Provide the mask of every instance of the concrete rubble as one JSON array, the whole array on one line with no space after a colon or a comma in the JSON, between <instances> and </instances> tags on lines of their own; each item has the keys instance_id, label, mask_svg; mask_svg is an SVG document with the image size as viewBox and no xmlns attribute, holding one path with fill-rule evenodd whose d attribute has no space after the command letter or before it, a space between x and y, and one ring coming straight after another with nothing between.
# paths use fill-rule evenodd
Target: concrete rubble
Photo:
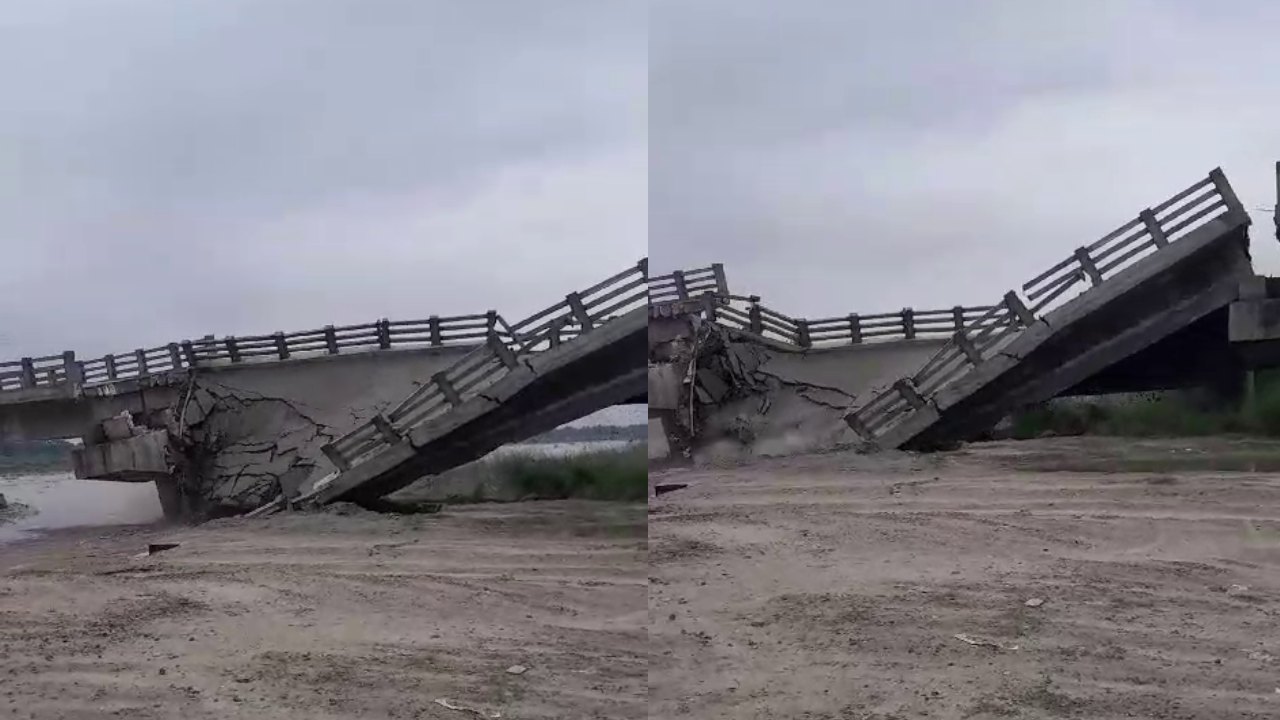
<instances>
[{"instance_id":1,"label":"concrete rubble","mask_svg":"<svg viewBox=\"0 0 1280 720\"><path fill-rule=\"evenodd\" d=\"M280 495L295 496L306 481L331 469L320 449L354 424L382 410L385 401L327 416L295 399L267 396L255 391L218 382L216 374L195 378L183 389L175 406L144 413L124 412L96 423L83 448L74 455L78 476L134 482L155 481L167 516L201 518L251 511Z\"/></svg>"},{"instance_id":2,"label":"concrete rubble","mask_svg":"<svg viewBox=\"0 0 1280 720\"><path fill-rule=\"evenodd\" d=\"M180 421L178 433L170 433L170 461L182 495L193 500L200 508L216 508L221 512L239 512L251 510L281 494L294 495L301 484L317 470L322 446L335 438L335 432L288 400L255 395L239 389L201 382L195 389Z\"/></svg>"},{"instance_id":3,"label":"concrete rubble","mask_svg":"<svg viewBox=\"0 0 1280 720\"><path fill-rule=\"evenodd\" d=\"M766 456L820 450L853 444L858 440L841 418L858 398L850 388L818 382L812 367L806 367L803 351L782 348L753 337L691 318L689 333L662 341L651 353L651 408L656 397L671 395L676 400L664 403L661 417L667 441L687 458L704 455L713 458L740 455ZM655 392L653 384L663 386Z\"/></svg>"}]
</instances>

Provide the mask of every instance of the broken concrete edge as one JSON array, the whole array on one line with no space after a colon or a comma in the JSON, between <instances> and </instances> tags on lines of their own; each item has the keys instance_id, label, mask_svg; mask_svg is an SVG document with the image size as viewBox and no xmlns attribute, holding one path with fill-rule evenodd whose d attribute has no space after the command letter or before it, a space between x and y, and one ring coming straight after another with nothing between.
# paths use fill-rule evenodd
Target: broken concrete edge
<instances>
[{"instance_id":1,"label":"broken concrete edge","mask_svg":"<svg viewBox=\"0 0 1280 720\"><path fill-rule=\"evenodd\" d=\"M643 307L631 312L556 348L533 355L521 357L521 366L509 372L477 395L451 411L431 419L411 429L406 435L413 447L421 447L469 422L473 421L518 393L539 377L563 366L579 360L602 347L610 345L647 327L647 313Z\"/></svg>"},{"instance_id":2,"label":"broken concrete edge","mask_svg":"<svg viewBox=\"0 0 1280 720\"><path fill-rule=\"evenodd\" d=\"M1015 334L995 355L934 391L932 399L938 409L945 411L998 377L1035 350L1061 329L1084 318L1176 264L1217 243L1235 241L1234 232L1245 223L1227 221L1225 216L1206 223L1159 252L1134 265L1124 268L1103 285L1086 290L1038 319L1030 326ZM880 445L897 446L881 439Z\"/></svg>"},{"instance_id":3,"label":"broken concrete edge","mask_svg":"<svg viewBox=\"0 0 1280 720\"><path fill-rule=\"evenodd\" d=\"M727 334L733 342L753 342L780 352L803 355L820 354L826 352L840 352L847 351L851 348L861 348L870 349L891 346L898 346L914 344L923 345L944 342L945 338L934 337L894 338L884 338L876 337L868 338L856 343L850 341L837 344L811 345L807 347L752 332L748 329L730 325L717 321L704 322L703 325L710 325Z\"/></svg>"},{"instance_id":4,"label":"broken concrete edge","mask_svg":"<svg viewBox=\"0 0 1280 720\"><path fill-rule=\"evenodd\" d=\"M1174 333L1179 329L1231 303L1237 292L1233 282L1227 281L1169 307L1167 311L1150 317L1119 335L1097 344L1057 367L1053 373L1045 373L1013 390L1014 398L1012 404L1022 405L1045 401L1104 369L1119 357L1126 357L1137 351Z\"/></svg>"},{"instance_id":5,"label":"broken concrete edge","mask_svg":"<svg viewBox=\"0 0 1280 720\"><path fill-rule=\"evenodd\" d=\"M1178 263L1220 242L1233 242L1237 240L1236 232L1249 226L1248 217L1231 219L1233 214L1229 213L1207 222L1160 250L1121 270L1096 288L1090 288L1039 318L1053 328L1063 328L1094 312L1100 307L1129 292ZM1029 352L1035 347L1018 348Z\"/></svg>"},{"instance_id":6,"label":"broken concrete edge","mask_svg":"<svg viewBox=\"0 0 1280 720\"><path fill-rule=\"evenodd\" d=\"M977 422L994 424L1013 407L1046 401L1120 360L1167 337L1213 312L1229 305L1238 297L1240 273L1251 270L1248 259L1243 253L1231 255L1227 246L1221 277L1214 282L1198 287L1195 292L1158 312L1149 314L1114 334L1060 363L1050 372L1043 372L1001 392L998 405L993 399L969 408L967 412L981 418ZM902 446L927 430L926 426L917 428L909 437L900 433L890 439ZM968 401L970 397L957 395L945 400L954 400L953 405L941 406L944 410ZM1018 363L1021 358L1009 358L1009 365Z\"/></svg>"},{"instance_id":7,"label":"broken concrete edge","mask_svg":"<svg viewBox=\"0 0 1280 720\"><path fill-rule=\"evenodd\" d=\"M501 398L501 402L487 399L483 402L474 402L474 398L440 419L434 427L428 422L412 431L406 440L370 455L368 459L339 474L323 486L316 486L295 501L310 506L326 504L410 462L421 453L429 450L434 442L445 439L453 432L478 420L484 415L529 386L528 380L494 391ZM647 366L637 363L636 367L629 368L607 382L592 385L562 396L523 416L521 426L527 429L527 437L626 400L644 390L647 384ZM620 337L588 349L562 355L560 365L568 364L599 347L621 339ZM642 325L629 327L631 335L644 330ZM483 455L504 443L499 443L490 448L479 450ZM542 372L550 372L554 368L543 368ZM640 315L639 319L644 320L648 315Z\"/></svg>"},{"instance_id":8,"label":"broken concrete edge","mask_svg":"<svg viewBox=\"0 0 1280 720\"><path fill-rule=\"evenodd\" d=\"M68 383L51 387L40 387L11 390L0 393L0 405L14 405L72 399L76 399L80 397L81 388L78 384Z\"/></svg>"}]
</instances>

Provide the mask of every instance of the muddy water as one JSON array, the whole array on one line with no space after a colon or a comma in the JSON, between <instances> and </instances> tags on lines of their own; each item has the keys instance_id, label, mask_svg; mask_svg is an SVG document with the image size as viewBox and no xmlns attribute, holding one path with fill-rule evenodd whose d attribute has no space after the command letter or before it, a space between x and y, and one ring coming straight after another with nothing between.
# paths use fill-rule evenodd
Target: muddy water
<instances>
[{"instance_id":1,"label":"muddy water","mask_svg":"<svg viewBox=\"0 0 1280 720\"><path fill-rule=\"evenodd\" d=\"M21 475L0 477L0 492L11 502L23 503L33 508L35 512L11 522L0 524L0 543L21 539L46 530L85 525L120 525L155 522L163 517L154 486L149 483L121 483L100 481L78 480L68 473Z\"/></svg>"}]
</instances>

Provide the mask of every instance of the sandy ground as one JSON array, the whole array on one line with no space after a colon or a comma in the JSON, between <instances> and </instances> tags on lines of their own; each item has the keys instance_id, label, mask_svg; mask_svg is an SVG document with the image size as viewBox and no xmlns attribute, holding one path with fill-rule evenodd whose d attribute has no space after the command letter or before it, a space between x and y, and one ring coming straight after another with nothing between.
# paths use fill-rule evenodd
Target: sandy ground
<instances>
[{"instance_id":1,"label":"sandy ground","mask_svg":"<svg viewBox=\"0 0 1280 720\"><path fill-rule=\"evenodd\" d=\"M481 715L435 705L436 698L507 718L640 718L646 713L646 674L650 659L646 631L644 510L639 506L561 502L456 507L437 515L397 516L321 514L226 520L184 530L149 527L65 530L35 541L0 546L0 718L446 718L464 720ZM176 549L137 559L149 542L180 542ZM506 672L514 664L529 668L521 675Z\"/></svg>"},{"instance_id":2,"label":"sandy ground","mask_svg":"<svg viewBox=\"0 0 1280 720\"><path fill-rule=\"evenodd\" d=\"M750 466L663 472L657 481L690 484L650 503L650 635L656 660L650 670L650 718L900 719L909 718L1119 718L1212 719L1280 717L1280 481L1280 445L1188 441L1154 442L1061 439L973 446L964 451L925 457L828 455L764 461Z\"/></svg>"}]
</instances>

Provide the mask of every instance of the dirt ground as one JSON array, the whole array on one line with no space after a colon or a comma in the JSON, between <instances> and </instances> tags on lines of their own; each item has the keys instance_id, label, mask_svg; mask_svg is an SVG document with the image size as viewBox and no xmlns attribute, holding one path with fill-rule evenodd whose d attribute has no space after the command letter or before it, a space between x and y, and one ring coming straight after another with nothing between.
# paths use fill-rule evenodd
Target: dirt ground
<instances>
[{"instance_id":1,"label":"dirt ground","mask_svg":"<svg viewBox=\"0 0 1280 720\"><path fill-rule=\"evenodd\" d=\"M646 716L648 651L645 598L646 544L644 510L638 505L544 502L454 507L435 515L381 516L363 511L218 521L196 528L79 529L0 548L0 717L6 718L424 718L605 718L638 718ZM177 548L138 558L151 542L180 542ZM484 713L445 708L436 699ZM528 668L522 675L508 672L516 664Z\"/></svg>"},{"instance_id":2,"label":"dirt ground","mask_svg":"<svg viewBox=\"0 0 1280 720\"><path fill-rule=\"evenodd\" d=\"M770 460L746 466L663 472L654 480L691 485L653 500L649 509L651 670L650 717L715 719L1096 718L1228 719L1280 717L1280 475L1280 443L1055 439L1021 443L993 443L933 456L837 454Z\"/></svg>"}]
</instances>

